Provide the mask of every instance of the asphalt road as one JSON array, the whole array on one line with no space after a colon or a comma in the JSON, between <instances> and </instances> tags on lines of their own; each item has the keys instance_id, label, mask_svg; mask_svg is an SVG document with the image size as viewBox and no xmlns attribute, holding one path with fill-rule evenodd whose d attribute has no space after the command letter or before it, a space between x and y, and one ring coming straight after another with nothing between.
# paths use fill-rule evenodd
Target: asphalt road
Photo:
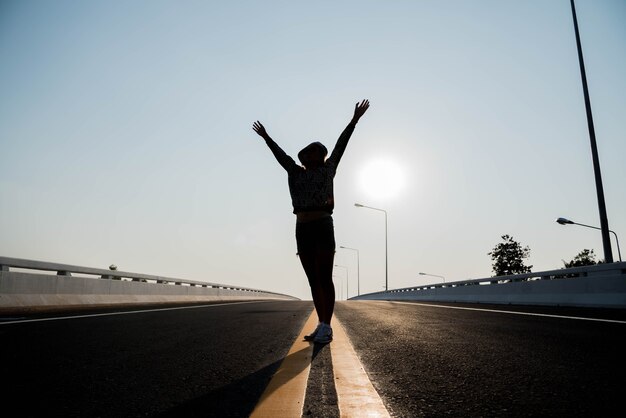
<instances>
[{"instance_id":1,"label":"asphalt road","mask_svg":"<svg viewBox=\"0 0 626 418\"><path fill-rule=\"evenodd\" d=\"M15 408L16 416L115 417L168 416L236 417L248 416L312 310L312 303L293 301L231 304L119 315L90 317L64 320L0 325L0 358L2 362L2 403L5 411Z\"/></svg>"},{"instance_id":2,"label":"asphalt road","mask_svg":"<svg viewBox=\"0 0 626 418\"><path fill-rule=\"evenodd\" d=\"M626 319L623 311L578 309L539 308L450 304L427 305L385 302L340 303L336 313L344 326L374 385L392 415L404 417L487 417L533 416L592 417L623 416L623 400L626 366L626 324L601 322L450 308L461 307L602 318Z\"/></svg>"},{"instance_id":3,"label":"asphalt road","mask_svg":"<svg viewBox=\"0 0 626 418\"><path fill-rule=\"evenodd\" d=\"M39 322L9 323L12 318L3 318L0 325L0 358L2 362L2 395L4 411L15 408L17 416L115 417L172 416L247 417L312 311L312 303L287 301L225 304L123 314L83 317ZM382 302L338 302L336 312L374 385L391 415L400 417L581 416L621 416L626 360L626 324L457 308L463 307L626 320L625 311L612 311L447 304L436 305ZM315 348L304 407L304 416L338 416L330 355L332 344Z\"/></svg>"}]
</instances>

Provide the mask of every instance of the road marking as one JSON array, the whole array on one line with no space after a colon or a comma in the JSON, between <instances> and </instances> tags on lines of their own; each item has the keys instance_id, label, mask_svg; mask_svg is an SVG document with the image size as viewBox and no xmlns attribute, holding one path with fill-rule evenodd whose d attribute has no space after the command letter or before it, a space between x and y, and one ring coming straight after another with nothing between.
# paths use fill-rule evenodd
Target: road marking
<instances>
[{"instance_id":1,"label":"road marking","mask_svg":"<svg viewBox=\"0 0 626 418\"><path fill-rule=\"evenodd\" d=\"M288 353L266 388L250 417L259 418L270 418L281 417L292 418L301 418L302 414L313 351L313 344L304 340L304 336L317 325L317 316L314 310L307 320L299 335L296 339Z\"/></svg>"},{"instance_id":2,"label":"road marking","mask_svg":"<svg viewBox=\"0 0 626 418\"><path fill-rule=\"evenodd\" d=\"M339 320L334 316L333 323L333 331L334 337L330 347L339 409L341 417L390 417L378 394L374 388L365 371Z\"/></svg>"},{"instance_id":3,"label":"road marking","mask_svg":"<svg viewBox=\"0 0 626 418\"><path fill-rule=\"evenodd\" d=\"M258 303L271 302L267 300L261 301L252 301L234 302L214 304L201 305L185 306L165 308L159 308L151 309L117 312L113 312L94 314L90 314L69 316L42 318L30 319L9 321L5 322L0 322L0 325L3 325L32 322L39 322L71 319L84 318L103 316L123 315L130 314L153 312L186 309L194 309L208 307L212 307L230 305L235 305L253 303Z\"/></svg>"},{"instance_id":4,"label":"road marking","mask_svg":"<svg viewBox=\"0 0 626 418\"><path fill-rule=\"evenodd\" d=\"M430 304L418 302L388 301L389 302L401 304L416 305L453 309L491 312L502 313L519 315L534 316L547 317L565 319L579 320L600 322L615 323L626 324L626 321L595 318L581 317L558 315L525 312L501 310L493 309L464 307Z\"/></svg>"}]
</instances>

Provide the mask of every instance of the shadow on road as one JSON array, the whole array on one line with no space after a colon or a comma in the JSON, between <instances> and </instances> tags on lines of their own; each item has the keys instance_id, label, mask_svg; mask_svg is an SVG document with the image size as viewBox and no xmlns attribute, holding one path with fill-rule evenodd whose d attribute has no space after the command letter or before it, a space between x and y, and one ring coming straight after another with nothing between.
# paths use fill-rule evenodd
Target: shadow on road
<instances>
[{"instance_id":1,"label":"shadow on road","mask_svg":"<svg viewBox=\"0 0 626 418\"><path fill-rule=\"evenodd\" d=\"M331 354L332 344L328 345L319 344L314 346L314 351L313 355L314 359L311 363L311 368L308 381L305 400L303 408L303 417L312 417L339 418L340 414L335 384Z\"/></svg>"},{"instance_id":2,"label":"shadow on road","mask_svg":"<svg viewBox=\"0 0 626 418\"><path fill-rule=\"evenodd\" d=\"M213 390L197 398L183 402L157 415L164 418L185 416L186 417L248 417L252 412L258 401L282 362L287 360L291 357L299 355L302 351L311 349L308 347L291 354L264 367L240 379L229 384ZM315 344L313 350L311 362L325 346ZM300 371L304 370L304 366Z\"/></svg>"}]
</instances>

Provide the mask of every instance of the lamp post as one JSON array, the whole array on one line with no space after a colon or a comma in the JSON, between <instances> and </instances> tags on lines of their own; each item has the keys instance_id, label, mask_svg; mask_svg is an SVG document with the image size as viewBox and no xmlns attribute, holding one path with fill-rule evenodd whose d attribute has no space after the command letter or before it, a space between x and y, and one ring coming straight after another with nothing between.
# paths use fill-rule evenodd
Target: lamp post
<instances>
[{"instance_id":1,"label":"lamp post","mask_svg":"<svg viewBox=\"0 0 626 418\"><path fill-rule=\"evenodd\" d=\"M360 295L360 269L359 254L359 250L357 249L352 248L343 246L340 246L340 248L345 249L356 251L357 257L357 295L361 296Z\"/></svg>"},{"instance_id":2,"label":"lamp post","mask_svg":"<svg viewBox=\"0 0 626 418\"><path fill-rule=\"evenodd\" d=\"M388 244L387 233L387 213L385 210L377 208L367 206L357 203L353 204L357 207L367 208L378 211L384 212L385 216L385 271L386 269L385 278L385 291L388 291L388 247L387 242Z\"/></svg>"},{"instance_id":3,"label":"lamp post","mask_svg":"<svg viewBox=\"0 0 626 418\"><path fill-rule=\"evenodd\" d=\"M334 266L337 267L344 268L346 271L346 301L349 297L349 290L348 284L349 282L348 277L349 279L348 270L347 268L348 267L335 264Z\"/></svg>"},{"instance_id":4,"label":"lamp post","mask_svg":"<svg viewBox=\"0 0 626 418\"><path fill-rule=\"evenodd\" d=\"M443 276L436 275L420 272L417 274L422 275L437 277L442 278L445 284L445 277Z\"/></svg>"},{"instance_id":5,"label":"lamp post","mask_svg":"<svg viewBox=\"0 0 626 418\"><path fill-rule=\"evenodd\" d=\"M594 125L593 121L589 94L581 44L575 8L574 0L570 0L576 40L581 78L584 96L587 120L591 148L595 179L598 204L601 228L604 253L606 263L613 263L613 258L609 233L609 228L602 182Z\"/></svg>"},{"instance_id":6,"label":"lamp post","mask_svg":"<svg viewBox=\"0 0 626 418\"><path fill-rule=\"evenodd\" d=\"M555 221L558 223L562 225L573 224L590 228L598 230L601 230L601 228L588 225L575 222L565 218L560 217ZM621 263L622 261L621 253L620 249L619 242L617 235L614 231L610 230L609 231L609 232L614 234L617 246L619 259Z\"/></svg>"},{"instance_id":7,"label":"lamp post","mask_svg":"<svg viewBox=\"0 0 626 418\"><path fill-rule=\"evenodd\" d=\"M339 299L337 300L343 300L343 287L339 282L339 284L334 282L335 290L337 296L338 294ZM333 274L333 278L338 277L340 276Z\"/></svg>"}]
</instances>

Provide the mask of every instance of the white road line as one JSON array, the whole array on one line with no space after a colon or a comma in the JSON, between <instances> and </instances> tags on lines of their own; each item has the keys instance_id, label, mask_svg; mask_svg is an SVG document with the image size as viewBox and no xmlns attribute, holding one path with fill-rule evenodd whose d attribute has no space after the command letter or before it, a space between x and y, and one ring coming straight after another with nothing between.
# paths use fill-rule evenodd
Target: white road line
<instances>
[{"instance_id":1,"label":"white road line","mask_svg":"<svg viewBox=\"0 0 626 418\"><path fill-rule=\"evenodd\" d=\"M373 386L339 320L334 316L333 322L334 337L330 347L339 410L342 418L378 417L382 418L390 416L377 392Z\"/></svg>"},{"instance_id":2,"label":"white road line","mask_svg":"<svg viewBox=\"0 0 626 418\"><path fill-rule=\"evenodd\" d=\"M56 317L17 320L4 322L0 322L0 325L4 325L33 322L39 322L61 320L84 318L104 316L122 315L152 312L167 311L172 310L193 309L209 307L255 303L259 303L272 302L268 300L264 300L262 301L252 301L234 302L214 304L198 305L151 309L116 312L80 315Z\"/></svg>"},{"instance_id":3,"label":"white road line","mask_svg":"<svg viewBox=\"0 0 626 418\"><path fill-rule=\"evenodd\" d=\"M596 318L580 317L548 314L525 312L502 310L482 308L476 308L452 306L432 304L417 302L389 301L384 301L394 303L412 305L418 305L451 309L466 310L492 312L510 314L518 315L535 316L556 318L565 319L579 320L600 322L615 323L626 324L626 321ZM375 301L378 302L384 302L382 301Z\"/></svg>"},{"instance_id":4,"label":"white road line","mask_svg":"<svg viewBox=\"0 0 626 418\"><path fill-rule=\"evenodd\" d=\"M255 418L301 418L306 392L311 363L314 344L303 340L304 336L316 326L317 318L314 310L309 317L287 355L269 383L250 417ZM389 414L367 375L342 326L335 316L333 320L334 337L330 345L330 349L335 387L338 399L338 406L341 418L356 418L367 417L388 418Z\"/></svg>"}]
</instances>

